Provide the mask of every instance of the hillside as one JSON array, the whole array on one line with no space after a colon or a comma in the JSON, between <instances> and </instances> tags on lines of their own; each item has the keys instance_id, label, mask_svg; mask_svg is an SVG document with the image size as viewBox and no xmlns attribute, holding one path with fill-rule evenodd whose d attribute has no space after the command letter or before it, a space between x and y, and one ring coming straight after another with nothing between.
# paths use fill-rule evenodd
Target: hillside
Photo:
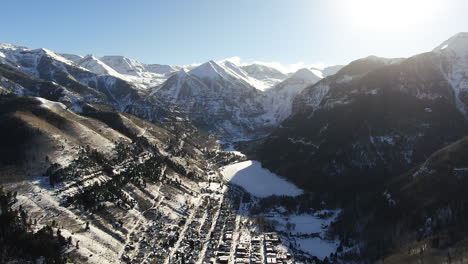
<instances>
[{"instance_id":1,"label":"hillside","mask_svg":"<svg viewBox=\"0 0 468 264\"><path fill-rule=\"evenodd\" d=\"M384 179L401 173L422 161L434 151L466 135L467 127L466 119L454 96L454 89L440 69L441 57L434 53L426 53L403 60L394 60L371 57L355 61L343 68L336 74L326 78L316 84L305 89L294 101L293 114L280 125L264 142L257 153L265 166L314 191L323 191L340 190L349 186L356 188L367 188L380 182Z\"/></svg>"},{"instance_id":2,"label":"hillside","mask_svg":"<svg viewBox=\"0 0 468 264\"><path fill-rule=\"evenodd\" d=\"M467 166L465 155L468 149L468 141L466 137L433 153L423 162L406 172L385 182L367 195L361 195L352 201L332 229L345 237L358 237L361 241L366 241L364 257L376 260L380 259L377 263L439 263L443 262L462 263L466 261L466 252L468 248L466 238L467 230L465 224L467 216L466 204Z\"/></svg>"},{"instance_id":3,"label":"hillside","mask_svg":"<svg viewBox=\"0 0 468 264\"><path fill-rule=\"evenodd\" d=\"M405 58L364 57L345 65L316 68L300 63L287 66L272 62L245 64L239 57L184 66L146 64L124 56L107 56L60 54L44 48L35 49L0 43L0 248L0 263L153 263L160 264L251 263L262 264L391 263L465 263L468 246L466 222L468 215L466 194L468 167L466 156L468 148L468 33L458 33L430 51ZM279 70L296 69L298 64L305 67L289 74Z\"/></svg>"},{"instance_id":4,"label":"hillside","mask_svg":"<svg viewBox=\"0 0 468 264\"><path fill-rule=\"evenodd\" d=\"M167 120L165 126L178 129L168 130L126 113L119 112L106 105L84 104L80 114L74 113L63 104L40 98L11 95L0 96L0 119L7 129L1 130L0 153L0 179L7 192L0 191L0 199L6 199L12 211L8 226L16 219L22 219L21 234L32 237L47 232L42 239L50 252L44 255L33 250L24 252L24 241L15 239L8 231L0 234L9 246L0 256L1 260L36 260L41 256L46 256L45 262L56 263L127 263L148 261L164 264L186 261L201 263L228 258L234 261L242 257L236 253L241 248L249 248L257 261L265 261L264 251L274 249L278 257L287 260L323 259L335 253L338 241L326 236L327 227L338 214L327 211L328 207L316 206L319 202L275 174L261 169L258 162L245 161L238 164L256 164L243 182L247 184L255 176L259 182L267 178L275 188L259 194L254 190L242 188L240 171L246 168L231 164L245 160L244 156L236 153L221 151L215 137L176 125L179 120ZM316 223L313 229L307 231L315 234L309 237L300 232L288 233L292 225L301 224L301 218ZM283 184L289 184L291 191L284 193ZM319 251L312 245L321 245L327 252ZM225 175L227 167L231 167L229 176ZM294 243L298 248L288 247Z\"/></svg>"},{"instance_id":5,"label":"hillside","mask_svg":"<svg viewBox=\"0 0 468 264\"><path fill-rule=\"evenodd\" d=\"M344 246L354 248L347 257L348 261L363 259L385 263L439 263L444 262L464 263L466 248L464 220L466 216L464 188L466 184L464 157L467 131L466 106L464 102L466 62L466 34L460 33L430 52L421 54L405 59L386 59L373 56L354 61L336 73L303 90L294 101L292 114L268 137L258 142L255 155L265 167L291 180L299 186L314 192L322 199L344 209L334 225L332 233L339 236Z\"/></svg>"},{"instance_id":6,"label":"hillside","mask_svg":"<svg viewBox=\"0 0 468 264\"><path fill-rule=\"evenodd\" d=\"M113 263L123 255L123 249L135 234L134 227L138 225L138 231L144 226L150 226L157 220L153 217L159 211L151 211L152 218L149 216L151 205L162 204L159 208L162 217L167 217L174 220L182 217L187 221L184 211L188 210L184 192L196 196L202 192L199 182L207 179L204 172L211 167L206 162L203 152L192 144L200 143L176 137L168 131L130 115L95 106L86 107L83 112L101 117L102 121L73 113L62 104L38 98L8 96L1 99L0 108L2 123L10 128L2 131L1 161L2 181L8 189L17 192L16 202L34 221L33 229L39 229L45 225L50 225L55 229L54 223L60 223L60 233L66 237L70 236L75 247L66 253L74 262ZM187 202L196 205L203 200L209 199L209 195L203 199L194 198ZM203 148L214 148L215 144L204 140ZM164 196L173 197L173 201L163 201Z\"/></svg>"}]
</instances>

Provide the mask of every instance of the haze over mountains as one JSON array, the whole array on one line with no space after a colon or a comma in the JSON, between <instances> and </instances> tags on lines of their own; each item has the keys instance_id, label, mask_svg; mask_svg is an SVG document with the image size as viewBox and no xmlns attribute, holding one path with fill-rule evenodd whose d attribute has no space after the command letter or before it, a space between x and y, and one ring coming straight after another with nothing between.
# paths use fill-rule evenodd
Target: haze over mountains
<instances>
[{"instance_id":1,"label":"haze over mountains","mask_svg":"<svg viewBox=\"0 0 468 264\"><path fill-rule=\"evenodd\" d=\"M78 263L154 262L159 263L234 263L245 260L250 263L313 263L419 263L466 262L468 208L466 195L468 163L466 158L468 127L468 33L459 33L430 51L407 58L385 58L370 56L356 60L345 66L334 66L323 69L304 68L290 74L262 64L238 65L229 60L207 62L193 67L146 64L125 57L59 54L46 49L31 49L0 43L0 109L1 133L0 172L10 194L1 190L0 233L9 239L0 240L7 253L0 253L0 261L35 261L41 257L51 263L62 263L64 256ZM241 149L245 154L223 148L223 142ZM261 184L263 188L252 188L248 184ZM257 190L259 197L247 190ZM24 250L25 244L35 250Z\"/></svg>"}]
</instances>

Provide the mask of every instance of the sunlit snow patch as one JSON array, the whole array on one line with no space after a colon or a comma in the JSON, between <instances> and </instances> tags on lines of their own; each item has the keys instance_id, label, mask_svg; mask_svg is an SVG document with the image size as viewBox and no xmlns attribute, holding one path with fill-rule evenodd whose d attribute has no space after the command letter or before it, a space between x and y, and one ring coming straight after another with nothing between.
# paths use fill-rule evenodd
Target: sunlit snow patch
<instances>
[{"instance_id":1,"label":"sunlit snow patch","mask_svg":"<svg viewBox=\"0 0 468 264\"><path fill-rule=\"evenodd\" d=\"M266 169L262 168L260 162L250 160L226 166L221 168L221 172L224 178L232 183L240 186L253 195L259 197L267 197L273 195L297 196L302 194L302 190L297 187L293 184L283 179L282 178Z\"/></svg>"},{"instance_id":2,"label":"sunlit snow patch","mask_svg":"<svg viewBox=\"0 0 468 264\"><path fill-rule=\"evenodd\" d=\"M335 253L338 246L338 243L332 243L328 241L320 239L321 238L298 238L297 240L296 238L297 245L295 246L306 252L314 256L316 256L320 259L324 259L325 257L329 257L330 253Z\"/></svg>"}]
</instances>

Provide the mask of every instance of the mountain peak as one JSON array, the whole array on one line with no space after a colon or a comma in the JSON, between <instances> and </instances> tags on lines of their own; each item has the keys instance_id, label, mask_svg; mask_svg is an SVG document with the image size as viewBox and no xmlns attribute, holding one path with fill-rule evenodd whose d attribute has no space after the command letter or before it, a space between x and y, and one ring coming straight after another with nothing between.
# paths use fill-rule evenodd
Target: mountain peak
<instances>
[{"instance_id":1,"label":"mountain peak","mask_svg":"<svg viewBox=\"0 0 468 264\"><path fill-rule=\"evenodd\" d=\"M317 81L322 78L316 74L311 70L306 68L301 68L293 74L290 78L291 79L300 79L308 81L310 80L313 81Z\"/></svg>"},{"instance_id":2,"label":"mountain peak","mask_svg":"<svg viewBox=\"0 0 468 264\"><path fill-rule=\"evenodd\" d=\"M0 43L0 49L11 50L24 49L22 50L28 49L28 48L21 46L19 46L7 43Z\"/></svg>"},{"instance_id":3,"label":"mountain peak","mask_svg":"<svg viewBox=\"0 0 468 264\"><path fill-rule=\"evenodd\" d=\"M142 77L142 76L146 70L145 65L142 63L136 60L123 56L116 56L112 55L114 56L105 56L99 57L100 62L101 61L119 73L129 75L138 76Z\"/></svg>"},{"instance_id":4,"label":"mountain peak","mask_svg":"<svg viewBox=\"0 0 468 264\"><path fill-rule=\"evenodd\" d=\"M194 75L201 79L217 79L222 78L226 80L235 81L240 81L245 83L249 83L247 74L235 64L227 61L220 63L215 61L211 60L189 71L189 74Z\"/></svg>"},{"instance_id":5,"label":"mountain peak","mask_svg":"<svg viewBox=\"0 0 468 264\"><path fill-rule=\"evenodd\" d=\"M225 71L221 66L211 59L210 61L206 62L195 68L189 71L190 74L198 77L202 79L206 78L211 79L215 79L219 77L220 75L223 76Z\"/></svg>"},{"instance_id":6,"label":"mountain peak","mask_svg":"<svg viewBox=\"0 0 468 264\"><path fill-rule=\"evenodd\" d=\"M452 55L461 56L467 56L468 54L468 32L461 32L459 33L458 33L452 37L445 41L433 50L435 52L442 53L446 53L448 52L454 54Z\"/></svg>"},{"instance_id":7,"label":"mountain peak","mask_svg":"<svg viewBox=\"0 0 468 264\"><path fill-rule=\"evenodd\" d=\"M287 75L279 70L273 67L272 67L257 63L256 63L240 67L249 74L254 76L258 79L263 79L268 78L272 76L276 77L278 79L284 79L288 76Z\"/></svg>"},{"instance_id":8,"label":"mountain peak","mask_svg":"<svg viewBox=\"0 0 468 264\"><path fill-rule=\"evenodd\" d=\"M185 69L184 68L180 69L180 70L176 72L176 75L180 77L183 77L188 75L188 71Z\"/></svg>"},{"instance_id":9,"label":"mountain peak","mask_svg":"<svg viewBox=\"0 0 468 264\"><path fill-rule=\"evenodd\" d=\"M104 75L121 76L119 73L106 64L99 60L99 58L93 55L87 55L80 61L79 65L99 75Z\"/></svg>"},{"instance_id":10,"label":"mountain peak","mask_svg":"<svg viewBox=\"0 0 468 264\"><path fill-rule=\"evenodd\" d=\"M59 54L58 54L51 50L44 48L41 48L33 50L31 52L38 54L41 56L46 56L62 63L69 64L67 65L72 65L73 63L72 61L67 58L64 57Z\"/></svg>"}]
</instances>

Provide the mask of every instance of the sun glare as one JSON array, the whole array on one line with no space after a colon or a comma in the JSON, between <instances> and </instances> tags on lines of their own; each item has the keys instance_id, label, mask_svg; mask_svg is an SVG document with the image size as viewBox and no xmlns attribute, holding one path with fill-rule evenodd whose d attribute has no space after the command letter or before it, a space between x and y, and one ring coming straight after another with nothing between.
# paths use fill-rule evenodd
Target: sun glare
<instances>
[{"instance_id":1,"label":"sun glare","mask_svg":"<svg viewBox=\"0 0 468 264\"><path fill-rule=\"evenodd\" d=\"M345 15L349 17L351 22L357 26L371 29L388 30L403 30L407 27L426 24L431 22L436 14L443 5L443 0L355 0L351 1L345 1L344 9Z\"/></svg>"}]
</instances>

